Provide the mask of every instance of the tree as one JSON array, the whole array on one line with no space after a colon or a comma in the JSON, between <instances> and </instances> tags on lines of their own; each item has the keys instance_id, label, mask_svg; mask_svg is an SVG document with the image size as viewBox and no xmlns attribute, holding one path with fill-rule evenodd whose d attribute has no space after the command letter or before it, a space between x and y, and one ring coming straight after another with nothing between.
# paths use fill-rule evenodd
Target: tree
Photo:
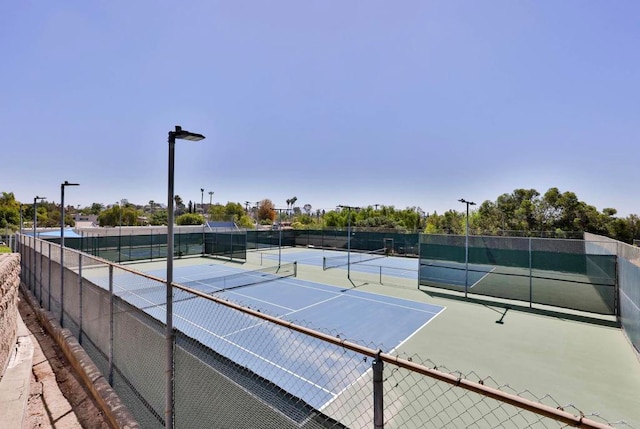
<instances>
[{"instance_id":1,"label":"tree","mask_svg":"<svg viewBox=\"0 0 640 429\"><path fill-rule=\"evenodd\" d=\"M111 226L112 227L118 226L120 221L120 216L121 206L113 204L110 208L106 209L99 213L98 218L98 222L101 227Z\"/></svg>"},{"instance_id":2,"label":"tree","mask_svg":"<svg viewBox=\"0 0 640 429\"><path fill-rule=\"evenodd\" d=\"M440 234L464 234L466 226L465 217L467 214L453 210L449 210L442 215L435 213L427 218L427 225L425 229L425 233Z\"/></svg>"},{"instance_id":3,"label":"tree","mask_svg":"<svg viewBox=\"0 0 640 429\"><path fill-rule=\"evenodd\" d=\"M177 216L185 212L185 207L184 203L182 199L179 195L174 195L174 201L175 205L174 210Z\"/></svg>"},{"instance_id":4,"label":"tree","mask_svg":"<svg viewBox=\"0 0 640 429\"><path fill-rule=\"evenodd\" d=\"M176 218L176 225L202 225L204 222L204 216L196 213L186 213L181 215Z\"/></svg>"},{"instance_id":5,"label":"tree","mask_svg":"<svg viewBox=\"0 0 640 429\"><path fill-rule=\"evenodd\" d=\"M209 208L209 219L215 221L225 221L225 207L220 204L217 203L212 205Z\"/></svg>"},{"instance_id":6,"label":"tree","mask_svg":"<svg viewBox=\"0 0 640 429\"><path fill-rule=\"evenodd\" d=\"M310 215L311 213L312 208L311 204L308 204L308 203L304 205L303 208L306 215Z\"/></svg>"},{"instance_id":7,"label":"tree","mask_svg":"<svg viewBox=\"0 0 640 429\"><path fill-rule=\"evenodd\" d=\"M228 202L225 208L225 215L228 220L232 220L237 223L241 218L243 216L246 214L241 204L239 203L234 203Z\"/></svg>"},{"instance_id":8,"label":"tree","mask_svg":"<svg viewBox=\"0 0 640 429\"><path fill-rule=\"evenodd\" d=\"M276 216L275 207L273 203L270 199L265 199L260 201L258 205L258 221L268 220L272 222Z\"/></svg>"},{"instance_id":9,"label":"tree","mask_svg":"<svg viewBox=\"0 0 640 429\"><path fill-rule=\"evenodd\" d=\"M241 228L252 228L254 227L254 223L252 219L248 215L244 214L244 216L243 214L237 222L236 220L237 225Z\"/></svg>"},{"instance_id":10,"label":"tree","mask_svg":"<svg viewBox=\"0 0 640 429\"><path fill-rule=\"evenodd\" d=\"M287 204L287 214L290 214L290 210L293 209L294 205L297 200L297 196L296 198L295 196L290 199L288 199L286 200Z\"/></svg>"},{"instance_id":11,"label":"tree","mask_svg":"<svg viewBox=\"0 0 640 429\"><path fill-rule=\"evenodd\" d=\"M18 229L20 221L20 203L16 201L14 194L12 193L3 192L0 198L0 223L3 228L6 228L11 225L16 227L11 229Z\"/></svg>"},{"instance_id":12,"label":"tree","mask_svg":"<svg viewBox=\"0 0 640 429\"><path fill-rule=\"evenodd\" d=\"M160 209L151 214L149 221L150 225L167 225L168 223L168 215L167 210L163 209Z\"/></svg>"},{"instance_id":13,"label":"tree","mask_svg":"<svg viewBox=\"0 0 640 429\"><path fill-rule=\"evenodd\" d=\"M99 215L104 209L105 208L103 204L93 202L90 208L90 214L97 215Z\"/></svg>"}]
</instances>

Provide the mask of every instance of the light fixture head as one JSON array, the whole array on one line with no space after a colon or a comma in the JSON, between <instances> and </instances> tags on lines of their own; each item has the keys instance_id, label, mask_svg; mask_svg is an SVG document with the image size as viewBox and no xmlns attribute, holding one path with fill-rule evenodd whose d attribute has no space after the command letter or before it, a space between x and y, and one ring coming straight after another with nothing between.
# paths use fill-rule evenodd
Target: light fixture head
<instances>
[{"instance_id":1,"label":"light fixture head","mask_svg":"<svg viewBox=\"0 0 640 429\"><path fill-rule=\"evenodd\" d=\"M174 131L169 131L169 135L175 139L179 139L193 141L199 141L204 139L205 137L204 135L187 131L182 129L181 126L176 125Z\"/></svg>"}]
</instances>

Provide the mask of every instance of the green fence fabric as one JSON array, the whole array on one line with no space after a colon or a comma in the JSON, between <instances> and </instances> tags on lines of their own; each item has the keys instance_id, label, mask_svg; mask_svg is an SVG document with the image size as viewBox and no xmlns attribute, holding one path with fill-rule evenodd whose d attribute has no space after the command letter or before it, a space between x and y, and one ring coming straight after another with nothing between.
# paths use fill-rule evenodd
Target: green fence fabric
<instances>
[{"instance_id":1,"label":"green fence fabric","mask_svg":"<svg viewBox=\"0 0 640 429\"><path fill-rule=\"evenodd\" d=\"M450 235L422 235L420 243L420 284L498 298L509 299L609 315L617 314L616 291L616 254L595 254L588 252L584 240L547 239L520 237L469 236L467 245L467 237Z\"/></svg>"},{"instance_id":2,"label":"green fence fabric","mask_svg":"<svg viewBox=\"0 0 640 429\"><path fill-rule=\"evenodd\" d=\"M76 249L113 262L123 262L139 260L149 260L167 257L167 237L166 233L148 234L112 235L100 236L100 235L75 238L65 238L65 247ZM240 231L202 232L178 233L174 234L174 256L178 257L203 254L203 238L205 243L204 253L214 256L235 259L246 259L247 237L246 231ZM59 243L59 238L50 240Z\"/></svg>"}]
</instances>

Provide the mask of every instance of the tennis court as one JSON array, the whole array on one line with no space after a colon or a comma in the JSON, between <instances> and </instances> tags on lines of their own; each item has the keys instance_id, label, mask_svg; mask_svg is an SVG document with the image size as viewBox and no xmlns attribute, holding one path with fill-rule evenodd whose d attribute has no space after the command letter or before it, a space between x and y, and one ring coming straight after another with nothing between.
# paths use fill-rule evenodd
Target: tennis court
<instances>
[{"instance_id":1,"label":"tennis court","mask_svg":"<svg viewBox=\"0 0 640 429\"><path fill-rule=\"evenodd\" d=\"M295 260L302 264L321 267L325 270L350 270L350 279L366 283L417 285L419 280L420 284L458 292L467 291L474 294L534 303L558 307L571 308L596 314L611 314L614 290L612 286L613 279L607 273L600 270L596 264L590 263L590 273L567 272L550 269L530 268L450 261L387 256L382 249L373 252L309 249L304 251L288 252L270 250L261 253L261 261L290 262Z\"/></svg>"},{"instance_id":2,"label":"tennis court","mask_svg":"<svg viewBox=\"0 0 640 429\"><path fill-rule=\"evenodd\" d=\"M441 306L362 291L355 288L343 288L295 278L295 264L283 261L277 270L277 263L257 270L249 271L234 263L211 262L206 259L192 259L175 262L174 281L205 293L246 306L285 320L319 328L326 332L339 332L341 337L365 344L374 344L384 350L394 350L445 310ZM183 333L270 381L319 410L323 408L371 369L370 363L362 361L357 371L347 370L341 365L332 365L320 371L308 364L308 353L321 356L329 345L319 340L314 341L313 349L298 355L278 346L279 327L260 322L250 317L239 317L233 309L221 309L229 313L224 323L206 317L210 303L181 290L174 290L174 326ZM122 272L114 276L114 293L162 322L165 318L165 289L160 286L137 282L135 274ZM100 268L85 273L95 283L108 288L108 273ZM160 263L138 264L135 268L161 278L165 278L165 268L157 268ZM297 253L295 259L306 260L304 253ZM274 340L256 342L255 338L269 338ZM287 255L287 260L295 255Z\"/></svg>"}]
</instances>

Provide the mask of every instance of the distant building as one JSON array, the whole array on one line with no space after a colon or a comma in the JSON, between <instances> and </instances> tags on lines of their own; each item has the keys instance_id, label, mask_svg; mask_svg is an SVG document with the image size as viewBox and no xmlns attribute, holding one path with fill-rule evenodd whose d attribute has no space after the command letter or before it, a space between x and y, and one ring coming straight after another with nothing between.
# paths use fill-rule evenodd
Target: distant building
<instances>
[{"instance_id":1,"label":"distant building","mask_svg":"<svg viewBox=\"0 0 640 429\"><path fill-rule=\"evenodd\" d=\"M98 215L93 215L75 214L75 229L90 228L99 227L98 219Z\"/></svg>"}]
</instances>

